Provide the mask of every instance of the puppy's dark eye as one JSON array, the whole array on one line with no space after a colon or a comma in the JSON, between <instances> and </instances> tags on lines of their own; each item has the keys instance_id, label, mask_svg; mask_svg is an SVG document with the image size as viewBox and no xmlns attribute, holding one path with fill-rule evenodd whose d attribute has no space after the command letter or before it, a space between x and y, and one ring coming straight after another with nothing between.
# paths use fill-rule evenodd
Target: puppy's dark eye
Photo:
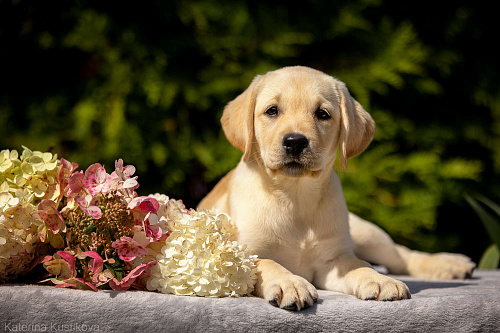
<instances>
[{"instance_id":1,"label":"puppy's dark eye","mask_svg":"<svg viewBox=\"0 0 500 333\"><path fill-rule=\"evenodd\" d=\"M271 106L273 107L268 108L265 112L267 115L273 117L277 115L278 114L278 110L276 106Z\"/></svg>"},{"instance_id":2,"label":"puppy's dark eye","mask_svg":"<svg viewBox=\"0 0 500 333\"><path fill-rule=\"evenodd\" d=\"M318 109L315 113L316 117L320 120L327 120L331 118L330 114L325 110L322 109Z\"/></svg>"}]
</instances>

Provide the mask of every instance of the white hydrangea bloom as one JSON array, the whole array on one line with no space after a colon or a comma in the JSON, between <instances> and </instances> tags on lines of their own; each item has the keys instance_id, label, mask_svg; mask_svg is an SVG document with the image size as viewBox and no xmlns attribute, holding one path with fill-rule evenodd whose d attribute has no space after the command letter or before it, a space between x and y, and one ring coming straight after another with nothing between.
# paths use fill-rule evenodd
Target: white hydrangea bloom
<instances>
[{"instance_id":1,"label":"white hydrangea bloom","mask_svg":"<svg viewBox=\"0 0 500 333\"><path fill-rule=\"evenodd\" d=\"M153 243L149 249L152 255L156 255L157 265L153 268L152 273L147 282L147 290L158 290L165 293L214 297L241 296L249 294L253 291L256 280L256 266L254 262L256 256L252 256L247 248L234 241L236 230L231 224L228 215L207 211L186 210L181 201L153 196L160 202L160 209L158 213L159 219L164 221L171 233L164 243L160 245Z\"/></svg>"},{"instance_id":2,"label":"white hydrangea bloom","mask_svg":"<svg viewBox=\"0 0 500 333\"><path fill-rule=\"evenodd\" d=\"M24 150L21 156L14 150L1 150L0 155L0 281L5 281L15 277L26 270L35 254L37 246L41 243L37 233L44 228L43 222L33 213L41 200L51 194L50 199L59 195L57 183L60 162L55 154L32 151L23 146Z\"/></svg>"},{"instance_id":3,"label":"white hydrangea bloom","mask_svg":"<svg viewBox=\"0 0 500 333\"><path fill-rule=\"evenodd\" d=\"M33 206L29 205L23 206L19 205L1 212L0 217L0 281L6 281L15 277L26 270L34 256L34 248L39 241L37 233L40 221L35 221L32 216Z\"/></svg>"},{"instance_id":4,"label":"white hydrangea bloom","mask_svg":"<svg viewBox=\"0 0 500 333\"><path fill-rule=\"evenodd\" d=\"M14 206L18 204L19 203L19 199L15 197L10 193L6 192L2 192L1 194L0 192L0 210L5 210Z\"/></svg>"}]
</instances>

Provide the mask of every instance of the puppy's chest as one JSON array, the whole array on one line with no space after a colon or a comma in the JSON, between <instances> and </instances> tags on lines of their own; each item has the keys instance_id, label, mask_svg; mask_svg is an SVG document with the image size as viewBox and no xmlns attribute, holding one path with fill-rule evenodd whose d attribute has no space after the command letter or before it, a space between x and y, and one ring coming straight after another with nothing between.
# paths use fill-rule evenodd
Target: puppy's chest
<instances>
[{"instance_id":1,"label":"puppy's chest","mask_svg":"<svg viewBox=\"0 0 500 333\"><path fill-rule=\"evenodd\" d=\"M334 231L330 224L324 222L326 213L321 214L316 210L302 210L295 206L280 204L267 209L255 210L248 221L249 215L246 215L246 223L238 227L240 231L240 240L248 245L251 250L262 258L273 259L292 271L303 269L315 264L318 260L322 260L323 250L335 238Z\"/></svg>"},{"instance_id":2,"label":"puppy's chest","mask_svg":"<svg viewBox=\"0 0 500 333\"><path fill-rule=\"evenodd\" d=\"M329 244L333 239L333 237L325 237L325 230L318 229L303 221L295 220L295 224L275 230L274 231L274 241L265 245L261 249L262 253L260 257L271 259L279 263L292 272L312 281L314 272L325 260L325 250L330 247Z\"/></svg>"}]
</instances>

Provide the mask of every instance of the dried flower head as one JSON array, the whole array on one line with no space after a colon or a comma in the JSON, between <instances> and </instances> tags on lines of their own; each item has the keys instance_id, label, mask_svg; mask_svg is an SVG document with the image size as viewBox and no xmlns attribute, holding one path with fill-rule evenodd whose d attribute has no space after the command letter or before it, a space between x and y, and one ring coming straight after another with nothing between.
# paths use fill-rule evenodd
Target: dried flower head
<instances>
[{"instance_id":1,"label":"dried flower head","mask_svg":"<svg viewBox=\"0 0 500 333\"><path fill-rule=\"evenodd\" d=\"M95 200L94 205L100 210L101 214L97 219L87 214L87 210L79 207L76 209L67 213L68 223L68 230L70 242L70 246L76 250L79 246L84 250L88 250L95 251L103 256L105 252L107 256L115 255L116 251L113 247L113 242L124 237L133 237L133 232L134 220L127 207L127 202L115 192L105 193L101 193L94 196Z\"/></svg>"}]
</instances>

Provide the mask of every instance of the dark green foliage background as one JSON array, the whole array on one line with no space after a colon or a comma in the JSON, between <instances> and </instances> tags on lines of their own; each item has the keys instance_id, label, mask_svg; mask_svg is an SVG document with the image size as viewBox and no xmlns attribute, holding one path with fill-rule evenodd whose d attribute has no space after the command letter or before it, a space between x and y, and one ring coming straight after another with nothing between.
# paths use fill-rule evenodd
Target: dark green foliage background
<instances>
[{"instance_id":1,"label":"dark green foliage background","mask_svg":"<svg viewBox=\"0 0 500 333\"><path fill-rule=\"evenodd\" d=\"M349 161L347 171L339 170L350 209L384 228L400 243L427 251L461 251L477 260L490 242L479 220L464 200L464 194L481 193L499 202L500 134L499 54L492 47L498 39L497 15L478 1L456 1L452 3L366 0L350 1L211 1L185 0L130 2L104 1L6 1L0 1L0 148L22 150L21 144L36 150L51 150L85 168L95 162L104 163L110 172L117 157L137 167L141 194L160 192L182 200L194 207L220 177L237 164L241 153L228 144L218 123L224 105L247 87L254 75L289 65L307 65L324 71L345 82L357 100L371 113L377 124L377 134L368 151Z\"/></svg>"}]
</instances>

